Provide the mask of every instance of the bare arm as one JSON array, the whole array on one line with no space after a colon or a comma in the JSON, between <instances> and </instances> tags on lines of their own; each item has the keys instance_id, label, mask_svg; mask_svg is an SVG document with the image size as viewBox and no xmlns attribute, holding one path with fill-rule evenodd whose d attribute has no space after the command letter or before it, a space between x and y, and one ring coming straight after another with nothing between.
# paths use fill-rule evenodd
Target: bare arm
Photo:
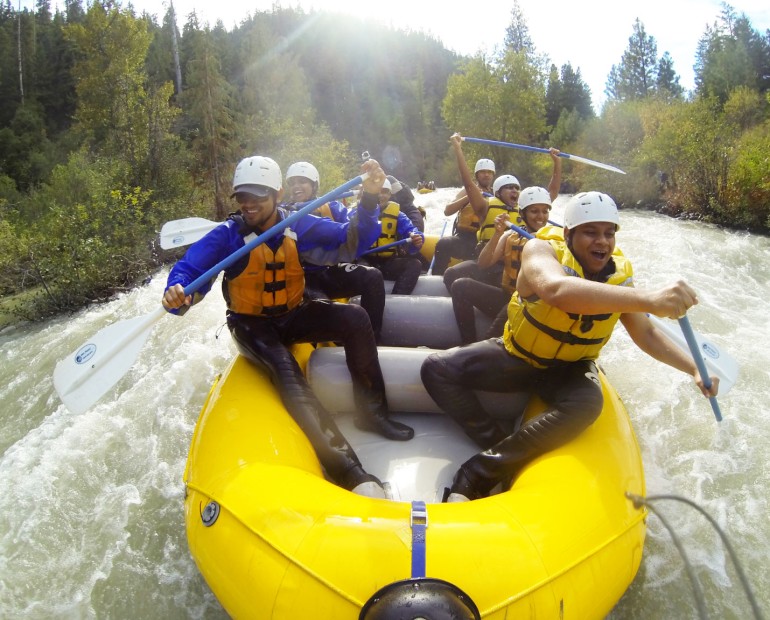
<instances>
[{"instance_id":1,"label":"bare arm","mask_svg":"<svg viewBox=\"0 0 770 620\"><path fill-rule=\"evenodd\" d=\"M711 377L712 384L710 389L706 389L701 378L697 367L692 357L678 347L660 330L653 324L645 314L637 313L626 313L621 316L621 321L635 344L643 351L652 357L674 368L692 376L698 387L705 396L717 396L719 379L716 375Z\"/></svg>"},{"instance_id":2,"label":"bare arm","mask_svg":"<svg viewBox=\"0 0 770 620\"><path fill-rule=\"evenodd\" d=\"M552 146L549 150L553 163L553 169L552 176L549 182L548 189L550 197L552 201L558 197L561 183L561 173L562 159L559 155L560 151Z\"/></svg>"},{"instance_id":3,"label":"bare arm","mask_svg":"<svg viewBox=\"0 0 770 620\"><path fill-rule=\"evenodd\" d=\"M463 185L470 203L479 219L483 221L489 204L480 189L475 183L462 151L462 137L459 133L455 133L450 138L455 154Z\"/></svg>"},{"instance_id":4,"label":"bare arm","mask_svg":"<svg viewBox=\"0 0 770 620\"><path fill-rule=\"evenodd\" d=\"M484 246L477 260L478 267L485 269L493 265L502 260L504 252L506 238L512 233L507 224L509 220L508 214L504 213L495 217L495 231L491 239Z\"/></svg>"},{"instance_id":5,"label":"bare arm","mask_svg":"<svg viewBox=\"0 0 770 620\"><path fill-rule=\"evenodd\" d=\"M470 202L465 189L461 189L456 196L454 201L450 203L445 206L444 215L446 216L450 216L458 212Z\"/></svg>"},{"instance_id":6,"label":"bare arm","mask_svg":"<svg viewBox=\"0 0 770 620\"><path fill-rule=\"evenodd\" d=\"M517 288L522 297L536 295L550 305L569 313L584 314L629 313L637 312L654 314L658 316L676 318L684 315L687 310L698 301L694 290L681 281L653 291L623 286L613 286L566 275L558 261L555 252L547 241L534 239L525 244L522 254L522 263L517 282Z\"/></svg>"}]
</instances>

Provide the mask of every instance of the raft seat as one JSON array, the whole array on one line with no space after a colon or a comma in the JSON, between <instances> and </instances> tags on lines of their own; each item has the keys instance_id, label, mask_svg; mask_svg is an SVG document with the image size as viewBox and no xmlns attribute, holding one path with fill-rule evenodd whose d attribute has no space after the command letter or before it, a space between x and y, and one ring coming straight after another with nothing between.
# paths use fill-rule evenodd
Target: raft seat
<instances>
[{"instance_id":1,"label":"raft seat","mask_svg":"<svg viewBox=\"0 0 770 620\"><path fill-rule=\"evenodd\" d=\"M434 349L447 349L461 344L460 334L455 317L450 297L403 295L387 295L385 305L380 341L382 346L407 347L426 347ZM476 332L482 339L488 330L492 320L476 309ZM349 302L360 305L360 297L353 297Z\"/></svg>"},{"instance_id":2,"label":"raft seat","mask_svg":"<svg viewBox=\"0 0 770 620\"><path fill-rule=\"evenodd\" d=\"M384 481L392 499L398 501L422 500L431 503L441 502L447 487L451 486L452 478L461 464L480 450L453 420L443 413L425 390L420 377L420 369L425 358L437 349L426 348L377 347L386 388L386 395L393 418L411 426L415 431L414 439L403 442L390 441L370 432L362 431L355 426L353 421L356 410L350 376L345 359L344 349L340 347L320 347L311 353L306 370L308 381L324 408L335 414L335 421L346 438L354 448L366 470ZM528 394L507 394L476 391L484 408L501 421L501 425L511 433L518 426L528 399Z\"/></svg>"}]
</instances>

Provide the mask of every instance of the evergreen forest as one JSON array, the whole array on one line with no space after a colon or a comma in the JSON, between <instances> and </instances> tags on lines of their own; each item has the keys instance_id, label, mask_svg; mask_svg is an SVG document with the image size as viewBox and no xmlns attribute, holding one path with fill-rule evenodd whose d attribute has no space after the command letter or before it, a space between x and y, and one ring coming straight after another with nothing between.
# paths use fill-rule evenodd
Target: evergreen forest
<instances>
[{"instance_id":1,"label":"evergreen forest","mask_svg":"<svg viewBox=\"0 0 770 620\"><path fill-rule=\"evenodd\" d=\"M368 152L391 174L412 186L429 179L439 186L457 186L460 180L447 138L453 133L540 147L552 147L622 168L624 175L564 160L563 192L597 189L611 194L621 207L647 208L761 234L770 233L770 31L757 32L746 15L726 3L699 39L693 92L684 92L671 57L638 20L629 25L628 46L607 77L604 105L596 111L579 67L552 65L545 50L536 50L517 0L513 0L506 35L492 54L461 57L427 34L388 28L351 16L280 7L245 15L236 28L200 23L195 13L179 19L171 2L161 22L116 0L66 0L64 9L52 12L50 0L37 0L34 10L15 10L9 0L0 3L0 327L14 320L33 320L76 309L136 285L177 254L161 251L156 240L164 222L193 215L221 221L234 207L229 197L234 167L241 158L254 154L269 155L285 169L294 161L309 160L320 170L322 193L357 175L363 152ZM500 171L514 172L525 185L549 178L551 163L549 156L465 142L467 161L490 156Z\"/></svg>"}]
</instances>

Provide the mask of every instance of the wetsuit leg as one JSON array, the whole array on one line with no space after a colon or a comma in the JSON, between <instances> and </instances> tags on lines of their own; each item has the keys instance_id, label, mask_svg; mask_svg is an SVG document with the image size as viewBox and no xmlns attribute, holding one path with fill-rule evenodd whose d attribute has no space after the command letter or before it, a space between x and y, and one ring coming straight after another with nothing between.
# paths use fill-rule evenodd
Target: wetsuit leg
<instances>
[{"instance_id":1,"label":"wetsuit leg","mask_svg":"<svg viewBox=\"0 0 770 620\"><path fill-rule=\"evenodd\" d=\"M421 378L427 391L440 408L457 422L469 436L483 449L489 448L505 438L507 434L496 420L485 411L474 390L502 392L524 391L529 387L527 381L530 374L530 366L507 353L499 339L491 339L431 354L425 360L421 368Z\"/></svg>"},{"instance_id":2,"label":"wetsuit leg","mask_svg":"<svg viewBox=\"0 0 770 620\"><path fill-rule=\"evenodd\" d=\"M287 410L308 438L322 466L331 480L349 490L364 482L377 480L364 471L356 454L334 422L331 416L322 406L312 391L294 358L284 345L281 338L281 324L271 319L232 314L228 318L228 325L237 347L245 357L268 372L273 383L277 388Z\"/></svg>"},{"instance_id":3,"label":"wetsuit leg","mask_svg":"<svg viewBox=\"0 0 770 620\"><path fill-rule=\"evenodd\" d=\"M391 260L394 267L398 272L392 292L394 294L408 295L412 293L416 285L422 270L422 264L419 258L413 257L397 257Z\"/></svg>"},{"instance_id":4,"label":"wetsuit leg","mask_svg":"<svg viewBox=\"0 0 770 620\"><path fill-rule=\"evenodd\" d=\"M344 263L327 268L317 284L330 298L336 299L361 295L361 305L367 313L370 319L375 338L379 338L382 326L385 302L384 278L381 271L373 267L359 264Z\"/></svg>"},{"instance_id":5,"label":"wetsuit leg","mask_svg":"<svg viewBox=\"0 0 770 620\"><path fill-rule=\"evenodd\" d=\"M450 236L448 237L443 237L438 240L434 249L434 259L432 273L434 275L443 275L447 268L452 257L456 255L455 247L459 245L460 239L456 236Z\"/></svg>"},{"instance_id":6,"label":"wetsuit leg","mask_svg":"<svg viewBox=\"0 0 770 620\"><path fill-rule=\"evenodd\" d=\"M391 440L407 440L412 438L414 433L410 427L389 418L384 383L371 324L365 311L359 306L329 302L322 300L313 300L301 305L285 331L286 343L336 341L344 344L347 365L351 375L358 414L355 421L359 428L377 433Z\"/></svg>"},{"instance_id":7,"label":"wetsuit leg","mask_svg":"<svg viewBox=\"0 0 770 620\"><path fill-rule=\"evenodd\" d=\"M486 496L496 484L507 481L517 473L523 465L535 458L566 443L578 435L595 421L601 412L603 401L596 365L591 361L579 361L561 368L540 371L536 384L538 393L552 408L525 423L520 429L490 448L476 455L464 463L456 474L451 491L473 499Z\"/></svg>"},{"instance_id":8,"label":"wetsuit leg","mask_svg":"<svg viewBox=\"0 0 770 620\"><path fill-rule=\"evenodd\" d=\"M503 304L498 313L495 317L486 334L486 338L498 338L503 336L505 323L507 322L508 315L507 312L511 297L511 295L506 293L507 297L507 301Z\"/></svg>"},{"instance_id":9,"label":"wetsuit leg","mask_svg":"<svg viewBox=\"0 0 770 620\"><path fill-rule=\"evenodd\" d=\"M479 275L480 270L476 261L477 260L466 260L447 269L444 273L444 283L448 291L451 291L453 283L458 279L463 277L477 280Z\"/></svg>"},{"instance_id":10,"label":"wetsuit leg","mask_svg":"<svg viewBox=\"0 0 770 620\"><path fill-rule=\"evenodd\" d=\"M451 293L453 308L460 333L462 345L477 341L475 314L474 308L478 308L485 316L494 317L505 304L510 297L503 289L468 278L459 278L452 283ZM492 336L502 336L502 332Z\"/></svg>"},{"instance_id":11,"label":"wetsuit leg","mask_svg":"<svg viewBox=\"0 0 770 620\"><path fill-rule=\"evenodd\" d=\"M422 266L419 259L410 257L391 257L384 259L369 259L371 264L382 272L384 279L393 280L394 284L392 294L408 295L412 293L422 270Z\"/></svg>"}]
</instances>

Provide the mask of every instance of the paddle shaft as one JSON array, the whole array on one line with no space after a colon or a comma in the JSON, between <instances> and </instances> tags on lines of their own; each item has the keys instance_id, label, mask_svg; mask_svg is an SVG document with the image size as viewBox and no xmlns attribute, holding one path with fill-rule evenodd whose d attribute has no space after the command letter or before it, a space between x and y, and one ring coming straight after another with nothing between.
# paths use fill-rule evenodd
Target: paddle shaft
<instances>
[{"instance_id":1,"label":"paddle shaft","mask_svg":"<svg viewBox=\"0 0 770 620\"><path fill-rule=\"evenodd\" d=\"M427 271L427 275L432 275L432 270L435 263L436 256L435 249L434 247L434 249L433 256L431 260L431 262ZM448 221L445 218L440 237L440 239L443 238L447 225Z\"/></svg>"},{"instance_id":2,"label":"paddle shaft","mask_svg":"<svg viewBox=\"0 0 770 620\"><path fill-rule=\"evenodd\" d=\"M485 139L468 137L463 137L462 140L470 142L502 147L507 148L512 148L534 152L545 153L550 153L550 150L545 148ZM569 159L625 175L625 172L616 167L575 155L559 152L559 157Z\"/></svg>"},{"instance_id":3,"label":"paddle shaft","mask_svg":"<svg viewBox=\"0 0 770 620\"><path fill-rule=\"evenodd\" d=\"M688 317L686 315L679 318L678 321L684 335L693 357L704 385L709 390L712 384L706 365L700 352L699 347ZM722 421L722 416L720 408L716 398L712 396L709 400L717 422Z\"/></svg>"},{"instance_id":4,"label":"paddle shaft","mask_svg":"<svg viewBox=\"0 0 770 620\"><path fill-rule=\"evenodd\" d=\"M404 244L409 243L413 240L409 237L385 245L373 248L362 252L360 256L363 256L384 251Z\"/></svg>"}]
</instances>

